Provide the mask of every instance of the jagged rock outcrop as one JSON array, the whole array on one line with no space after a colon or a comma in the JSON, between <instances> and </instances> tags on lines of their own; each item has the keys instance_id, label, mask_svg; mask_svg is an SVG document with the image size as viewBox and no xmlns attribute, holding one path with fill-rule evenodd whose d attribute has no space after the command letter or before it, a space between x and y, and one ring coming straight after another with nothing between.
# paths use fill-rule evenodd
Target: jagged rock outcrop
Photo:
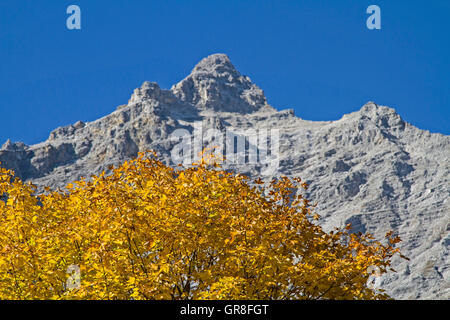
<instances>
[{"instance_id":1,"label":"jagged rock outcrop","mask_svg":"<svg viewBox=\"0 0 450 320\"><path fill-rule=\"evenodd\" d=\"M308 198L318 203L317 212L322 215L321 224L326 228L352 223L354 232L369 232L382 239L387 231L392 230L402 238L401 250L411 261L395 260L395 267L398 273L383 277L382 286L395 298L403 299L450 298L450 202L450 137L421 130L407 123L392 109L369 102L358 111L343 116L340 120L317 122L304 120L295 116L293 110L278 111L267 104L263 91L236 70L226 55L216 54L203 59L185 79L168 90L162 89L154 82L146 82L132 94L128 104L120 106L110 114L96 121L88 123L78 122L72 125L54 130L47 141L31 146L9 141L0 148L0 160L3 166L11 168L24 180L32 180L42 192L44 186L62 188L71 181L107 170L110 164L118 164L148 149L154 149L166 163L173 164L171 152L177 143L171 136L178 128L191 132L200 121L205 132L209 127L222 131L229 129L236 131L273 128L280 130L279 165L276 175L301 177L309 183ZM259 164L229 165L229 167L255 177L261 174L263 169Z\"/></svg>"},{"instance_id":2,"label":"jagged rock outcrop","mask_svg":"<svg viewBox=\"0 0 450 320\"><path fill-rule=\"evenodd\" d=\"M200 110L210 110L222 112L234 112L244 114L250 113L258 110L268 104L262 90L251 82L250 78L246 76L242 76L234 67L227 56L223 54L216 54L204 59L196 65L191 74L179 83L173 86L171 91L181 100L194 105Z\"/></svg>"}]
</instances>

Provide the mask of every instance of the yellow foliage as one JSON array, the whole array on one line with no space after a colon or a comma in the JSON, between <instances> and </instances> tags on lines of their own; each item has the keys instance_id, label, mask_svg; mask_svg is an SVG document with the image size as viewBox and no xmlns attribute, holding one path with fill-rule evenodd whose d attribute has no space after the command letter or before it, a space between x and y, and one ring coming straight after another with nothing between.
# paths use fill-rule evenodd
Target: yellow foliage
<instances>
[{"instance_id":1,"label":"yellow foliage","mask_svg":"<svg viewBox=\"0 0 450 320\"><path fill-rule=\"evenodd\" d=\"M307 186L298 179L280 178L264 188L260 179L253 184L243 176L224 171L215 163L205 160L190 168L170 168L159 161L149 152L114 169L110 175L101 174L88 181L83 179L69 184L66 191L55 191L37 197L33 186L16 179L11 171L0 168L0 216L0 299L382 299L388 297L366 286L369 266L377 266L383 274L388 271L392 256L398 251L391 245L400 240L389 235L391 242L385 245L373 240L370 235L355 235L342 228L328 233L314 222L317 217L308 201L294 192L295 188ZM73 287L74 279L67 271L72 266L78 266L81 285Z\"/></svg>"}]
</instances>

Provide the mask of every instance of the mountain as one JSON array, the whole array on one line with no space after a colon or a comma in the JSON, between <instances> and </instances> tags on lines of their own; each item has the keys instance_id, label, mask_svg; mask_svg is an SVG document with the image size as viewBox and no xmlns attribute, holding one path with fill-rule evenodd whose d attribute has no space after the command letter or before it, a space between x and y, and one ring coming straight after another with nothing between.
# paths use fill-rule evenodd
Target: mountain
<instances>
[{"instance_id":1,"label":"mountain","mask_svg":"<svg viewBox=\"0 0 450 320\"><path fill-rule=\"evenodd\" d=\"M312 201L318 203L317 211L322 217L320 222L326 229L351 223L355 232L370 232L381 240L390 229L402 238L400 249L411 261L398 259L393 262L397 272L383 277L380 285L393 297L399 299L450 299L450 200L450 137L418 129L405 121L392 109L369 102L358 111L343 116L340 120L319 122L304 120L296 116L292 110L279 111L269 105L261 89L237 71L226 55L216 54L204 58L188 76L169 90L162 89L155 82L146 82L132 94L128 104L120 106L109 115L89 123L78 122L52 131L47 141L32 146L8 141L0 148L0 161L3 166L14 170L18 176L37 185L41 192L45 186L62 188L71 181L98 173L135 156L140 151L155 150L164 162L174 165L174 150L180 149L179 133L192 133L201 126L206 147L219 143L217 132L234 132L237 141L241 132L263 134L256 140L249 136L243 146L251 150L254 141L266 141L272 132L276 132L277 144L272 140L256 153L258 161L250 163L250 155L241 154L241 161L225 163L225 167L239 171L255 178L262 175L266 180L278 175L300 177L311 185L306 194ZM266 154L276 158L277 170L267 171L268 164L261 161ZM231 152L242 150L233 144ZM189 138L188 146L197 143Z\"/></svg>"}]
</instances>

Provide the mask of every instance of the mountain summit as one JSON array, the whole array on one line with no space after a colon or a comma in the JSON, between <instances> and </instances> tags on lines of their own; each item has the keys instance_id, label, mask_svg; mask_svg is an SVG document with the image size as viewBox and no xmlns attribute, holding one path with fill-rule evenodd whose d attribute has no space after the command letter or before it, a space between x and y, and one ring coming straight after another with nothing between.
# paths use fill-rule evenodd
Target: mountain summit
<instances>
[{"instance_id":1,"label":"mountain summit","mask_svg":"<svg viewBox=\"0 0 450 320\"><path fill-rule=\"evenodd\" d=\"M133 157L140 151L151 149L157 152L162 161L173 165L172 152L179 142L172 135L180 130L191 133L201 125L205 136L208 130L223 132L263 131L269 129L279 129L279 166L274 176L300 177L310 184L306 197L318 203L317 211L322 217L321 223L326 229L351 223L353 232L368 232L381 240L390 229L402 238L400 245L403 254L412 259L394 261L394 268L398 271L383 278L380 286L397 299L416 299L431 298L450 299L450 202L450 137L421 130L404 121L393 109L370 102L357 111L346 115L336 121L309 121L296 117L292 110L278 111L267 104L263 91L237 71L225 54L214 54L200 61L188 76L169 90L163 89L155 82L146 82L134 91L128 103L120 106L109 115L89 123L79 122L52 130L47 141L31 146L9 141L0 148L0 163L7 168L13 169L18 176L37 185L39 191L43 191L45 186L62 189L69 182L98 173ZM239 166L224 166L255 178L261 175L264 169L259 163L246 163ZM244 144L250 146L249 138Z\"/></svg>"},{"instance_id":2,"label":"mountain summit","mask_svg":"<svg viewBox=\"0 0 450 320\"><path fill-rule=\"evenodd\" d=\"M192 104L201 110L206 110L226 112L249 113L260 109L268 104L263 92L259 87L252 83L249 77L241 75L235 68L226 54L215 54L207 57L202 60L195 66L190 75L180 82L173 86L171 90L179 99Z\"/></svg>"}]
</instances>

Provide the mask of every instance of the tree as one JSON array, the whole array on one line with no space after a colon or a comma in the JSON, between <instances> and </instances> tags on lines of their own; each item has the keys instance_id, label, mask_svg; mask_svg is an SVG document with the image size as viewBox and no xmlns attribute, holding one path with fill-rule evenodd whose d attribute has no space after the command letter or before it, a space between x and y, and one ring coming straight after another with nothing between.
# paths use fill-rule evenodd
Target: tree
<instances>
[{"instance_id":1,"label":"tree","mask_svg":"<svg viewBox=\"0 0 450 320\"><path fill-rule=\"evenodd\" d=\"M299 179L282 178L274 180L266 187L260 179L253 183L245 176L224 171L214 159L205 159L189 168L171 168L158 161L152 153L141 153L139 157L116 168L108 176L104 173L69 184L66 191L49 191L36 197L34 186L16 179L11 171L0 169L0 195L4 195L0 205L0 298L8 299L385 299L387 295L369 288L366 284L369 274L368 267L376 266L383 274L389 270L392 256L399 251L393 247L400 239L388 235L389 242L385 245L373 239L370 235L351 234L348 227L327 233L315 221L318 217L307 199L295 192L296 188L308 186ZM80 286L71 286L73 267L80 272Z\"/></svg>"}]
</instances>

